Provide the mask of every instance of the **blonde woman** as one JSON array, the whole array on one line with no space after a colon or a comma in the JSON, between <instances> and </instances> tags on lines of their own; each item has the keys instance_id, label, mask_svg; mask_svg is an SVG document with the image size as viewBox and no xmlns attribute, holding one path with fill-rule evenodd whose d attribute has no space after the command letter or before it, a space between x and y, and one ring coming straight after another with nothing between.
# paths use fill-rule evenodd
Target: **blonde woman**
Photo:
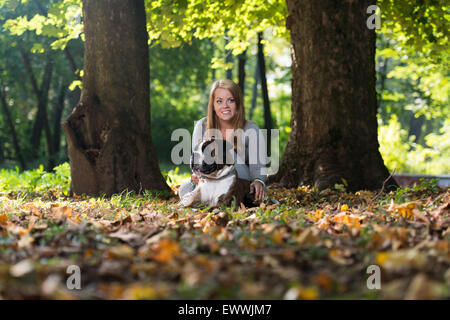
<instances>
[{"instance_id":1,"label":"blonde woman","mask_svg":"<svg viewBox=\"0 0 450 320\"><path fill-rule=\"evenodd\" d=\"M240 179L244 179L251 182L249 192L254 195L255 200L262 200L266 194L265 182L267 178L265 168L267 161L265 145L265 141L260 141L261 137L259 127L251 121L245 119L245 112L241 90L232 80L219 80L213 83L210 91L207 117L203 118L196 122L193 133L192 146L193 151L198 142L211 136L211 132L219 133L220 132L222 139L230 141L235 147L239 160L235 165L236 171ZM185 194L192 191L198 183L198 178L196 174L192 172L191 177L191 181L184 183L179 189L179 194L180 198Z\"/></svg>"}]
</instances>

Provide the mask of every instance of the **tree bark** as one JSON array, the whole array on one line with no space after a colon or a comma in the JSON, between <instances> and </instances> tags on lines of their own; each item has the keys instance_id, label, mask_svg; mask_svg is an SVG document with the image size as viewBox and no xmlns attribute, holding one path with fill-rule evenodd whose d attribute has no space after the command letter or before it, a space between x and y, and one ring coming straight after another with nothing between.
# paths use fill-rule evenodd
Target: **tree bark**
<instances>
[{"instance_id":1,"label":"tree bark","mask_svg":"<svg viewBox=\"0 0 450 320\"><path fill-rule=\"evenodd\" d=\"M265 129L267 129L267 147L268 153L270 156L271 144L271 131L270 131L273 127L273 121L270 106L270 102L268 92L265 61L263 43L262 45L263 36L262 32L258 32L258 58L259 70L261 82L262 95L263 99L264 115Z\"/></svg>"},{"instance_id":2,"label":"tree bark","mask_svg":"<svg viewBox=\"0 0 450 320\"><path fill-rule=\"evenodd\" d=\"M155 190L166 191L170 190L161 174L157 163L151 136L150 118L148 37L146 27L144 0L83 0L83 9L85 40L83 88L80 101L69 117L63 124L63 128L66 133L72 178L71 191L77 194L99 195L104 193L108 196L125 190L140 192L144 190Z\"/></svg>"},{"instance_id":3,"label":"tree bark","mask_svg":"<svg viewBox=\"0 0 450 320\"><path fill-rule=\"evenodd\" d=\"M6 120L10 129L11 134L16 155L17 159L18 160L22 170L26 170L26 164L23 158L18 139L13 120L12 119L6 100L6 93L4 88L2 84L0 84L0 95L1 105L6 118Z\"/></svg>"},{"instance_id":4,"label":"tree bark","mask_svg":"<svg viewBox=\"0 0 450 320\"><path fill-rule=\"evenodd\" d=\"M291 131L290 138L282 159L279 171L271 181L279 181L284 185L292 187L300 185L314 185L320 190L339 184L348 184L348 190L373 189L381 188L386 180L385 188L389 189L397 186L384 164L378 149L379 145L377 138L377 100L375 82L375 32L366 27L366 8L376 2L371 0L351 1L331 1L287 0L289 15L286 24L291 33L293 59L292 106Z\"/></svg>"}]
</instances>

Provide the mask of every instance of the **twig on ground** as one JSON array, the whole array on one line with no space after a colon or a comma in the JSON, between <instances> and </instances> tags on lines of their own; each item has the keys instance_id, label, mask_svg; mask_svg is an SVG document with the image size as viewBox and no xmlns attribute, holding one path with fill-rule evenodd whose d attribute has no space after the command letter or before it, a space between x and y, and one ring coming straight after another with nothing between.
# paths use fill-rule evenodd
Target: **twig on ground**
<instances>
[{"instance_id":1,"label":"twig on ground","mask_svg":"<svg viewBox=\"0 0 450 320\"><path fill-rule=\"evenodd\" d=\"M384 190L386 182L392 177L396 170L396 166L391 173L384 181L382 185L382 187L378 194L368 203L371 203L381 195L379 194L382 194Z\"/></svg>"}]
</instances>

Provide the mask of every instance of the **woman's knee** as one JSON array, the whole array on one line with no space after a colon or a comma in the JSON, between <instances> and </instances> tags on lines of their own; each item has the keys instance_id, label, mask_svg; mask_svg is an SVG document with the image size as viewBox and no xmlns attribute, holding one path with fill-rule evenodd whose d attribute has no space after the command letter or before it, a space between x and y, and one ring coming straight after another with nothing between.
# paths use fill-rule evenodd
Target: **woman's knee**
<instances>
[{"instance_id":1,"label":"woman's knee","mask_svg":"<svg viewBox=\"0 0 450 320\"><path fill-rule=\"evenodd\" d=\"M193 191L194 190L196 185L191 181L186 181L188 182L183 183L178 190L179 197L181 198L186 194Z\"/></svg>"}]
</instances>

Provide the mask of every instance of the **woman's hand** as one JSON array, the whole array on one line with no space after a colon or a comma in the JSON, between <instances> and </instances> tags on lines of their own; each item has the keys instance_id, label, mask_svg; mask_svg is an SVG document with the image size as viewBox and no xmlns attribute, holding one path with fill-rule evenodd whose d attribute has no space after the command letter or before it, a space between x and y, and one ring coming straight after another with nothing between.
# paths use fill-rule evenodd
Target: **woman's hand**
<instances>
[{"instance_id":1,"label":"woman's hand","mask_svg":"<svg viewBox=\"0 0 450 320\"><path fill-rule=\"evenodd\" d=\"M195 183L193 184L198 184L199 180L198 176L194 173L191 173L191 180Z\"/></svg>"},{"instance_id":2,"label":"woman's hand","mask_svg":"<svg viewBox=\"0 0 450 320\"><path fill-rule=\"evenodd\" d=\"M250 193L252 194L254 193L255 200L263 200L265 196L265 190L263 185L260 181L256 180L252 182L250 186Z\"/></svg>"}]
</instances>

